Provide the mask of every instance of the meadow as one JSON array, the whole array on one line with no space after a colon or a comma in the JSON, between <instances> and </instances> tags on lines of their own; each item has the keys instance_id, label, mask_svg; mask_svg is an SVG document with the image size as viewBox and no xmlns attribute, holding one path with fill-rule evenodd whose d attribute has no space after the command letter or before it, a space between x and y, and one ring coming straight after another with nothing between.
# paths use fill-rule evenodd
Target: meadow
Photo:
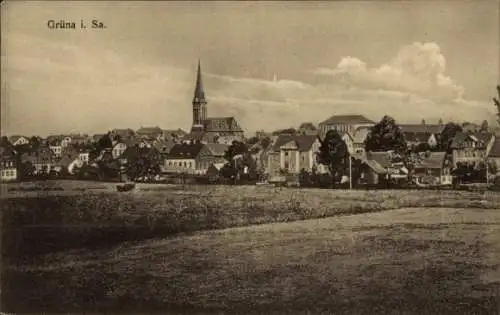
<instances>
[{"instance_id":1,"label":"meadow","mask_svg":"<svg viewBox=\"0 0 500 315\"><path fill-rule=\"evenodd\" d=\"M478 193L458 191L360 191L274 188L251 186L194 186L142 185L135 192L117 193L110 188L66 189L63 194L57 190L23 196L16 191L10 197L2 198L2 310L12 312L146 312L240 314L248 312L285 314L290 312L338 314L489 314L498 307L498 246L494 240L500 231L500 194L495 192Z\"/></svg>"}]
</instances>

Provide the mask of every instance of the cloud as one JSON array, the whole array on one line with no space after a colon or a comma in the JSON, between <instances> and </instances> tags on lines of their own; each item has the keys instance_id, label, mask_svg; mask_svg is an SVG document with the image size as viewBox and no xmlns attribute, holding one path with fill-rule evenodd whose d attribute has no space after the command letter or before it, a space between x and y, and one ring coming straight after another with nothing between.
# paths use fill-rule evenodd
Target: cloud
<instances>
[{"instance_id":1,"label":"cloud","mask_svg":"<svg viewBox=\"0 0 500 315\"><path fill-rule=\"evenodd\" d=\"M7 106L7 128L1 127L10 133L39 134L80 131L89 132L102 132L110 128L123 127L137 128L141 125L158 125L165 128L189 128L191 123L191 102L195 78L195 64L190 70L180 65L146 63L141 60L131 60L123 53L90 46L81 46L19 36L9 40L9 49L15 49L22 54L8 53L1 58L8 78L6 82L8 93L2 99L4 113ZM463 99L463 88L446 75L446 62L438 46L432 43L416 43L402 47L388 62L371 69L364 61L351 56L343 58L332 68L319 68L312 71L319 76L329 78L328 83L310 84L298 80L281 78L274 80L235 77L203 72L203 78L210 116L235 116L243 127L250 132L260 129L269 130L294 126L306 121L319 122L335 114L359 113L376 120L388 113L403 122L426 120L451 119L481 120L494 116L490 104Z\"/></svg>"},{"instance_id":2,"label":"cloud","mask_svg":"<svg viewBox=\"0 0 500 315\"><path fill-rule=\"evenodd\" d=\"M321 68L316 70L315 73L321 75L329 75L333 77L335 83L347 86L354 85L364 88L375 88L413 93L421 95L427 98L441 100L453 100L462 99L464 88L456 83L449 77L445 75L446 65L445 58L441 52L440 47L434 43L425 43L415 42L415 43L401 47L394 58L388 62L378 67L372 68L368 68L366 63L359 59L350 56L342 58L336 67L332 69Z\"/></svg>"}]
</instances>

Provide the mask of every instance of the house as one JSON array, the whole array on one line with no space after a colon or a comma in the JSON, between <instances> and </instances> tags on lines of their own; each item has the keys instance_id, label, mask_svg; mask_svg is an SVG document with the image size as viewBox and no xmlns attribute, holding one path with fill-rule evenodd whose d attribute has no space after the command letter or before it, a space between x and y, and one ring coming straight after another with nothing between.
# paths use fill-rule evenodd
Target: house
<instances>
[{"instance_id":1,"label":"house","mask_svg":"<svg viewBox=\"0 0 500 315\"><path fill-rule=\"evenodd\" d=\"M371 120L367 118L362 115L335 115L325 120L319 124L320 134L323 137L328 131L333 129L338 131L347 132L354 134L357 129L361 127L371 127L376 124Z\"/></svg>"},{"instance_id":2,"label":"house","mask_svg":"<svg viewBox=\"0 0 500 315\"><path fill-rule=\"evenodd\" d=\"M397 162L392 152L388 151L389 152L367 152L366 154L357 156L356 159L358 159L361 165L361 171L360 173L361 181L371 185L383 185L390 179L396 180L407 179L408 175L408 171L402 162Z\"/></svg>"},{"instance_id":3,"label":"house","mask_svg":"<svg viewBox=\"0 0 500 315\"><path fill-rule=\"evenodd\" d=\"M148 139L143 138L137 141L137 146L140 148L152 148L154 140Z\"/></svg>"},{"instance_id":4,"label":"house","mask_svg":"<svg viewBox=\"0 0 500 315\"><path fill-rule=\"evenodd\" d=\"M371 186L376 185L384 185L387 179L388 170L378 162L373 159L369 159L365 156L359 156L357 158L359 170L358 169L359 176L358 180L360 184L366 184Z\"/></svg>"},{"instance_id":5,"label":"house","mask_svg":"<svg viewBox=\"0 0 500 315\"><path fill-rule=\"evenodd\" d=\"M290 173L298 174L301 170L310 171L317 166L315 155L319 151L320 141L318 137L313 135L279 135L274 141L267 153L268 157L268 173L272 175L276 175L283 171Z\"/></svg>"},{"instance_id":6,"label":"house","mask_svg":"<svg viewBox=\"0 0 500 315\"><path fill-rule=\"evenodd\" d=\"M163 134L163 130L159 127L157 126L153 126L155 127L142 127L138 129L135 133L136 137L144 139L153 140L159 139Z\"/></svg>"},{"instance_id":7,"label":"house","mask_svg":"<svg viewBox=\"0 0 500 315\"><path fill-rule=\"evenodd\" d=\"M488 164L495 166L493 167L496 173L500 173L500 138L495 138L495 140L490 151L489 150L488 156L487 158L489 163Z\"/></svg>"},{"instance_id":8,"label":"house","mask_svg":"<svg viewBox=\"0 0 500 315\"><path fill-rule=\"evenodd\" d=\"M29 139L26 137L19 135L14 135L9 137L8 138L9 142L14 146L27 145L30 143Z\"/></svg>"},{"instance_id":9,"label":"house","mask_svg":"<svg viewBox=\"0 0 500 315\"><path fill-rule=\"evenodd\" d=\"M110 135L112 140L116 139L114 138L119 138L119 140L123 140L122 141L134 138L135 137L135 133L132 129L128 128L126 129L114 129L110 131Z\"/></svg>"},{"instance_id":10,"label":"house","mask_svg":"<svg viewBox=\"0 0 500 315\"><path fill-rule=\"evenodd\" d=\"M28 152L23 152L20 157L21 164L22 163L32 164L31 165L34 169L34 174L47 174L50 172L52 163L53 162L52 157L52 152L48 146L41 146Z\"/></svg>"},{"instance_id":11,"label":"house","mask_svg":"<svg viewBox=\"0 0 500 315\"><path fill-rule=\"evenodd\" d=\"M0 181L12 181L18 179L18 173L17 168L18 170L17 156L16 151L12 147L2 146L0 148Z\"/></svg>"},{"instance_id":12,"label":"house","mask_svg":"<svg viewBox=\"0 0 500 315\"><path fill-rule=\"evenodd\" d=\"M364 153L365 151L365 141L371 131L371 127L361 127L357 129L356 130L353 137L353 153L357 154Z\"/></svg>"},{"instance_id":13,"label":"house","mask_svg":"<svg viewBox=\"0 0 500 315\"><path fill-rule=\"evenodd\" d=\"M79 153L77 150L73 150L69 149L70 150L64 150L61 155L60 159L56 162L54 162L52 166L52 170L58 173L68 172L70 174L74 174L75 168L79 168L83 166L83 162L79 158Z\"/></svg>"},{"instance_id":14,"label":"house","mask_svg":"<svg viewBox=\"0 0 500 315\"><path fill-rule=\"evenodd\" d=\"M112 152L113 159L116 159L120 157L127 148L129 146L121 140L113 145Z\"/></svg>"},{"instance_id":15,"label":"house","mask_svg":"<svg viewBox=\"0 0 500 315\"><path fill-rule=\"evenodd\" d=\"M414 175L416 179L418 184L429 185L452 185L451 164L447 157L446 152L422 152L417 162L414 167Z\"/></svg>"},{"instance_id":16,"label":"house","mask_svg":"<svg viewBox=\"0 0 500 315\"><path fill-rule=\"evenodd\" d=\"M193 143L184 143L176 144L172 147L165 160L164 168L165 172L176 173L206 174L207 171L211 164L224 163L224 164L228 162L224 159L224 154L228 146L223 144L205 144L198 142Z\"/></svg>"},{"instance_id":17,"label":"house","mask_svg":"<svg viewBox=\"0 0 500 315\"><path fill-rule=\"evenodd\" d=\"M456 167L458 163L475 164L486 160L495 141L495 137L493 133L477 132L460 132L455 135L449 148L452 149L453 167Z\"/></svg>"},{"instance_id":18,"label":"house","mask_svg":"<svg viewBox=\"0 0 500 315\"><path fill-rule=\"evenodd\" d=\"M153 147L161 154L163 155L167 155L171 149L176 143L172 140L168 141L169 140L158 140L153 143Z\"/></svg>"},{"instance_id":19,"label":"house","mask_svg":"<svg viewBox=\"0 0 500 315\"><path fill-rule=\"evenodd\" d=\"M244 132L234 117L208 117L207 101L205 97L205 93L203 87L200 62L198 64L197 77L193 100L192 101L192 111L193 123L190 133L184 137L184 140L198 141L204 143L217 143L230 144L235 140L240 141L244 141Z\"/></svg>"},{"instance_id":20,"label":"house","mask_svg":"<svg viewBox=\"0 0 500 315\"><path fill-rule=\"evenodd\" d=\"M427 144L431 148L437 147L439 137L444 129L446 125L442 124L423 124L401 124L399 125L404 135L406 141L409 148L415 148L422 144Z\"/></svg>"},{"instance_id":21,"label":"house","mask_svg":"<svg viewBox=\"0 0 500 315\"><path fill-rule=\"evenodd\" d=\"M164 172L169 173L190 173L192 174L197 173L198 166L197 163L200 153L205 146L204 144L198 142L194 143L184 143L176 144L172 147L165 160L164 167Z\"/></svg>"},{"instance_id":22,"label":"house","mask_svg":"<svg viewBox=\"0 0 500 315\"><path fill-rule=\"evenodd\" d=\"M183 130L180 128L179 128L175 130L162 130L162 135L160 136L160 140L178 142L184 137L188 134Z\"/></svg>"},{"instance_id":23,"label":"house","mask_svg":"<svg viewBox=\"0 0 500 315\"><path fill-rule=\"evenodd\" d=\"M197 160L197 168L204 172L208 169L210 165L220 163L228 163L224 157L225 153L229 147L229 145L220 143L210 143L205 145L201 152L200 151L199 157Z\"/></svg>"},{"instance_id":24,"label":"house","mask_svg":"<svg viewBox=\"0 0 500 315\"><path fill-rule=\"evenodd\" d=\"M50 149L52 152L54 158L61 158L63 149L62 142L60 139L53 139L47 142Z\"/></svg>"}]
</instances>

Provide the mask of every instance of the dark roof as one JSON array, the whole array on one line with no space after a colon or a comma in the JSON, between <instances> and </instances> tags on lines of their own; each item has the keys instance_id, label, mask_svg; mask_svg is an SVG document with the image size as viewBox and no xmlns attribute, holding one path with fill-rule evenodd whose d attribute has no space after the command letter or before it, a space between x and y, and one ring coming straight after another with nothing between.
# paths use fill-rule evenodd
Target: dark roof
<instances>
[{"instance_id":1,"label":"dark roof","mask_svg":"<svg viewBox=\"0 0 500 315\"><path fill-rule=\"evenodd\" d=\"M496 138L494 143L488 155L488 157L493 157L497 158L500 157L500 138Z\"/></svg>"},{"instance_id":2,"label":"dark roof","mask_svg":"<svg viewBox=\"0 0 500 315\"><path fill-rule=\"evenodd\" d=\"M204 93L202 77L201 72L201 66L200 61L198 61L197 76L195 89L194 93L193 102L206 102L205 97L205 93Z\"/></svg>"},{"instance_id":3,"label":"dark roof","mask_svg":"<svg viewBox=\"0 0 500 315\"><path fill-rule=\"evenodd\" d=\"M444 124L400 124L399 126L404 133L424 133L435 134L439 134L444 130L445 126Z\"/></svg>"},{"instance_id":4,"label":"dark roof","mask_svg":"<svg viewBox=\"0 0 500 315\"><path fill-rule=\"evenodd\" d=\"M153 147L157 149L160 153L167 154L169 153L171 149L175 144L175 142L171 141L156 141L153 145Z\"/></svg>"},{"instance_id":5,"label":"dark roof","mask_svg":"<svg viewBox=\"0 0 500 315\"><path fill-rule=\"evenodd\" d=\"M376 162L380 165L385 168L389 167L392 163L391 164L390 154L387 152L368 152L366 155L367 160L372 160Z\"/></svg>"},{"instance_id":6,"label":"dark roof","mask_svg":"<svg viewBox=\"0 0 500 315\"><path fill-rule=\"evenodd\" d=\"M207 131L213 132L220 131L226 131L239 132L243 131L241 127L238 124L235 118L233 117L219 117L215 118L207 118L204 122L204 130Z\"/></svg>"},{"instance_id":7,"label":"dark roof","mask_svg":"<svg viewBox=\"0 0 500 315\"><path fill-rule=\"evenodd\" d=\"M414 167L418 168L439 169L443 167L446 155L446 152L429 152L428 154L424 154L424 155L421 161Z\"/></svg>"},{"instance_id":8,"label":"dark roof","mask_svg":"<svg viewBox=\"0 0 500 315\"><path fill-rule=\"evenodd\" d=\"M198 143L190 144L182 143L180 144L175 144L171 149L167 156L169 157L167 158L196 158L204 146L204 144Z\"/></svg>"},{"instance_id":9,"label":"dark roof","mask_svg":"<svg viewBox=\"0 0 500 315\"><path fill-rule=\"evenodd\" d=\"M320 123L320 125L345 124L374 124L376 123L362 115L335 115Z\"/></svg>"},{"instance_id":10,"label":"dark roof","mask_svg":"<svg viewBox=\"0 0 500 315\"><path fill-rule=\"evenodd\" d=\"M403 131L404 136L406 141L416 142L420 142L424 143L427 142L432 134L433 133L423 132L407 132Z\"/></svg>"},{"instance_id":11,"label":"dark roof","mask_svg":"<svg viewBox=\"0 0 500 315\"><path fill-rule=\"evenodd\" d=\"M453 149L460 149L464 147L464 143L466 139L471 139L476 142L477 141L479 145L479 148L486 148L487 145L493 136L494 136L493 133L477 132L458 132L453 139L450 147Z\"/></svg>"},{"instance_id":12,"label":"dark roof","mask_svg":"<svg viewBox=\"0 0 500 315\"><path fill-rule=\"evenodd\" d=\"M282 134L284 135L279 135L274 144L272 150L275 151L279 151L279 148L289 142L293 141L297 142L298 150L302 152L310 150L312 144L316 141L317 137L318 136L312 135L290 135Z\"/></svg>"}]
</instances>

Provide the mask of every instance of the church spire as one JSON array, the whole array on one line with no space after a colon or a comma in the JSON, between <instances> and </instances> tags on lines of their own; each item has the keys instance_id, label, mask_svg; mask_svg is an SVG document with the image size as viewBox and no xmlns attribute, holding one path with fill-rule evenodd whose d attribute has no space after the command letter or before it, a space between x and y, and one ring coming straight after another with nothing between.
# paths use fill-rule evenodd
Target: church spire
<instances>
[{"instance_id":1,"label":"church spire","mask_svg":"<svg viewBox=\"0 0 500 315\"><path fill-rule=\"evenodd\" d=\"M198 66L197 73L196 86L195 88L193 102L205 102L205 95L204 91L203 86L201 71L201 64L199 59L198 62Z\"/></svg>"}]
</instances>

